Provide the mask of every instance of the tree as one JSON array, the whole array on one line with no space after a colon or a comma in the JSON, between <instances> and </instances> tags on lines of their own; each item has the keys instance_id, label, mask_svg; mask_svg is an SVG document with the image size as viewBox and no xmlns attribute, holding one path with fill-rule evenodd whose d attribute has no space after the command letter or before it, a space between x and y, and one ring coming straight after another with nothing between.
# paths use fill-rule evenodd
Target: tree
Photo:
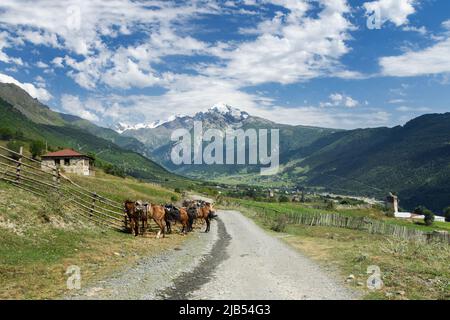
<instances>
[{"instance_id":1,"label":"tree","mask_svg":"<svg viewBox=\"0 0 450 320\"><path fill-rule=\"evenodd\" d=\"M24 137L24 133L20 130L16 130L16 132L14 134L15 139L22 140L23 140L25 136Z\"/></svg>"},{"instance_id":2,"label":"tree","mask_svg":"<svg viewBox=\"0 0 450 320\"><path fill-rule=\"evenodd\" d=\"M419 215L423 215L425 210L427 209L423 206L417 206L413 211L413 213Z\"/></svg>"},{"instance_id":3,"label":"tree","mask_svg":"<svg viewBox=\"0 0 450 320\"><path fill-rule=\"evenodd\" d=\"M33 140L30 145L29 150L31 154L33 159L35 159L43 154L45 150L45 144L43 141L37 140Z\"/></svg>"},{"instance_id":4,"label":"tree","mask_svg":"<svg viewBox=\"0 0 450 320\"><path fill-rule=\"evenodd\" d=\"M6 148L7 148L15 152L16 153L11 152L10 155L10 157L16 160L19 160L19 155L15 154L20 152L20 148L24 146L24 143L18 141L12 140L7 143Z\"/></svg>"},{"instance_id":5,"label":"tree","mask_svg":"<svg viewBox=\"0 0 450 320\"><path fill-rule=\"evenodd\" d=\"M10 129L6 128L0 128L0 139L3 140L9 140L13 138L13 133Z\"/></svg>"},{"instance_id":6,"label":"tree","mask_svg":"<svg viewBox=\"0 0 450 320\"><path fill-rule=\"evenodd\" d=\"M424 221L427 226L431 226L433 224L435 217L434 213L430 210L426 209L424 211Z\"/></svg>"},{"instance_id":7,"label":"tree","mask_svg":"<svg viewBox=\"0 0 450 320\"><path fill-rule=\"evenodd\" d=\"M448 206L448 207L444 209L444 216L446 221L449 222L450 222L450 206Z\"/></svg>"}]
</instances>

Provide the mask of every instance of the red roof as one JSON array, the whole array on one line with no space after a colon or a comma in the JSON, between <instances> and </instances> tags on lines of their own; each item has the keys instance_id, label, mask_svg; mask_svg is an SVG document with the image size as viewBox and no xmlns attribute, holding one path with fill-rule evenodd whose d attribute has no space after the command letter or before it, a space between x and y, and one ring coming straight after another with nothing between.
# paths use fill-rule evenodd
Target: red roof
<instances>
[{"instance_id":1,"label":"red roof","mask_svg":"<svg viewBox=\"0 0 450 320\"><path fill-rule=\"evenodd\" d=\"M88 157L85 155L81 154L77 152L72 149L65 149L54 152L51 152L44 155L42 157L83 157Z\"/></svg>"}]
</instances>

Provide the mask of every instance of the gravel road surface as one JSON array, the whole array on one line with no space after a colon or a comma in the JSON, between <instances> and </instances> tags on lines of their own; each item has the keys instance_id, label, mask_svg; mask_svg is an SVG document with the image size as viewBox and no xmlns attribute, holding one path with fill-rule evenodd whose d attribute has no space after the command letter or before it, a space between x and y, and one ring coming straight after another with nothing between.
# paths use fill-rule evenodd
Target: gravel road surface
<instances>
[{"instance_id":1,"label":"gravel road surface","mask_svg":"<svg viewBox=\"0 0 450 320\"><path fill-rule=\"evenodd\" d=\"M138 264L83 290L70 298L75 299L241 299L354 299L358 296L342 285L344 279L337 280L316 264L282 241L265 232L252 221L236 211L218 211L219 218L211 223L211 233L205 234L198 229L191 233L183 244L176 249L143 259Z\"/></svg>"}]
</instances>

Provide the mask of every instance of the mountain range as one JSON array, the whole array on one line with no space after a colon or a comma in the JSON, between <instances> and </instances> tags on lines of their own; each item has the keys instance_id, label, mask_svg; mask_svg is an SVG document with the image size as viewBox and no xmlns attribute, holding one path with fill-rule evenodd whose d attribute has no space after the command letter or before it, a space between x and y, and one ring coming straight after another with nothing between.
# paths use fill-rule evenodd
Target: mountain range
<instances>
[{"instance_id":1,"label":"mountain range","mask_svg":"<svg viewBox=\"0 0 450 320\"><path fill-rule=\"evenodd\" d=\"M135 138L144 144L150 157L171 171L194 178L212 180L225 183L266 185L271 187L286 186L348 194L373 196L382 199L391 191L398 194L403 208L411 210L418 205L424 205L436 211L440 211L446 206L450 205L450 113L424 115L412 120L401 126L347 130L278 124L266 119L254 116L226 104L218 104L207 110L191 116L175 116L159 124L131 126L121 132L122 136ZM280 129L280 172L274 176L260 176L259 165L174 165L169 156L174 142L170 142L170 134L176 129L183 128L191 131L194 121L202 121L204 129L209 128L225 129L230 127Z\"/></svg>"},{"instance_id":2,"label":"mountain range","mask_svg":"<svg viewBox=\"0 0 450 320\"><path fill-rule=\"evenodd\" d=\"M129 175L148 180L155 181L193 183L179 175L210 181L234 184L256 184L271 187L284 186L344 194L365 195L383 198L390 192L397 192L401 207L410 210L419 205L424 205L438 212L450 204L450 113L423 115L408 122L403 126L345 130L304 126L295 126L280 124L252 115L226 104L217 104L209 109L191 116L177 115L163 121L137 125L120 124L113 129L101 127L76 116L55 112L13 84L0 84L0 127L22 131L27 138L45 140L51 146L71 147L82 152L94 152L99 159L120 167ZM222 130L229 128L280 129L280 172L273 176L260 176L258 165L174 165L169 156L174 142L169 140L173 130L181 128L192 130L194 121L202 121L204 129L215 128Z\"/></svg>"}]
</instances>

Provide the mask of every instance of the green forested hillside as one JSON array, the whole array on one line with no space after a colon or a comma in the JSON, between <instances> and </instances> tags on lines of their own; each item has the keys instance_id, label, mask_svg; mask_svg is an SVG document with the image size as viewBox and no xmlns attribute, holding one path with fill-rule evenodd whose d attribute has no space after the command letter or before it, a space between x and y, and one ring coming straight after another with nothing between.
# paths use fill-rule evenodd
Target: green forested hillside
<instances>
[{"instance_id":1,"label":"green forested hillside","mask_svg":"<svg viewBox=\"0 0 450 320\"><path fill-rule=\"evenodd\" d=\"M74 126L66 125L53 125L33 122L20 111L7 102L0 98L0 127L9 129L14 132L18 130L24 133L25 138L45 141L49 146L56 147L68 147L73 148L85 153L91 152L96 154L98 159L108 162L121 168L128 174L132 176L153 181L178 183L184 179L168 172L159 165L139 154L129 150L122 149L111 141L96 136L86 131Z\"/></svg>"},{"instance_id":2,"label":"green forested hillside","mask_svg":"<svg viewBox=\"0 0 450 320\"><path fill-rule=\"evenodd\" d=\"M336 192L375 195L382 198L390 191L399 193L401 206L407 209L413 209L416 205L423 204L436 211L440 211L446 206L450 204L450 113L425 115L410 121L406 125L390 128L360 129L336 133L317 141L306 149L299 150L297 154L291 154L289 161L293 162L300 158L304 159L287 170L293 180L306 177L305 184L311 186L320 186Z\"/></svg>"}]
</instances>

